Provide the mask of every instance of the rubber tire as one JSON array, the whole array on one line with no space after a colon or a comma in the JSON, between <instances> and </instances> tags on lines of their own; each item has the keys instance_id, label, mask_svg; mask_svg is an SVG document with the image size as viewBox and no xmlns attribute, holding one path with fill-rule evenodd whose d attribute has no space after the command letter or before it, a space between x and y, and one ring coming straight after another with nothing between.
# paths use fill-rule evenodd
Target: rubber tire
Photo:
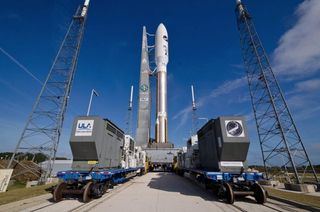
<instances>
[{"instance_id":1,"label":"rubber tire","mask_svg":"<svg viewBox=\"0 0 320 212\"><path fill-rule=\"evenodd\" d=\"M86 203L90 201L91 201L92 198L91 191L93 184L93 182L89 182L85 185L83 195L83 202Z\"/></svg>"},{"instance_id":2,"label":"rubber tire","mask_svg":"<svg viewBox=\"0 0 320 212\"><path fill-rule=\"evenodd\" d=\"M226 202L230 204L233 204L234 202L234 198L235 200L234 195L234 193L232 189L232 187L229 183L225 183L223 184L225 189L225 194Z\"/></svg>"},{"instance_id":3,"label":"rubber tire","mask_svg":"<svg viewBox=\"0 0 320 212\"><path fill-rule=\"evenodd\" d=\"M253 183L252 190L254 191L254 195L255 199L256 200L258 204L264 204L266 202L267 196L266 198L266 193L262 186L256 183L254 185Z\"/></svg>"},{"instance_id":4,"label":"rubber tire","mask_svg":"<svg viewBox=\"0 0 320 212\"><path fill-rule=\"evenodd\" d=\"M58 202L62 200L63 198L63 190L65 190L67 186L68 185L64 182L60 182L62 183L59 183L56 187L53 192L53 200L54 202Z\"/></svg>"}]
</instances>

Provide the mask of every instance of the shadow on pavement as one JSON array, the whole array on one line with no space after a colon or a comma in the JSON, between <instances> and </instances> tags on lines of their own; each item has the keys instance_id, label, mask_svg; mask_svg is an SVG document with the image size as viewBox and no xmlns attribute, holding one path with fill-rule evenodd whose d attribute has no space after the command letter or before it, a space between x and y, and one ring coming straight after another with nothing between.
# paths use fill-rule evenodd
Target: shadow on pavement
<instances>
[{"instance_id":1,"label":"shadow on pavement","mask_svg":"<svg viewBox=\"0 0 320 212\"><path fill-rule=\"evenodd\" d=\"M173 173L163 172L156 172L155 177L153 177L148 185L150 188L171 192L177 192L183 195L196 196L200 197L205 200L210 201L224 202L224 200L218 198L212 190L207 190L203 187L197 185L191 180L187 178L179 176ZM239 201L248 203L253 204L257 204L257 203L254 199L245 197L236 197L235 201Z\"/></svg>"},{"instance_id":2,"label":"shadow on pavement","mask_svg":"<svg viewBox=\"0 0 320 212\"><path fill-rule=\"evenodd\" d=\"M188 179L185 178L177 175L173 173L163 172L157 172L148 185L150 188L171 192L177 192L183 195L196 196L200 197L205 200L210 201L218 201L218 200L214 195L213 193L211 194L207 191L200 187L196 185Z\"/></svg>"}]
</instances>

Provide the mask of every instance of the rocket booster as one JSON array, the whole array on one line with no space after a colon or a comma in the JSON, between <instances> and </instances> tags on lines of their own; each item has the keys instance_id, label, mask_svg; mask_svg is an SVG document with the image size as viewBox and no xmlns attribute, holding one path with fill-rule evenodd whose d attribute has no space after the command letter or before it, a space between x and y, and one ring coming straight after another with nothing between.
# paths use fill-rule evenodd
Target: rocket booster
<instances>
[{"instance_id":1,"label":"rocket booster","mask_svg":"<svg viewBox=\"0 0 320 212\"><path fill-rule=\"evenodd\" d=\"M169 61L168 56L169 56L168 49L168 35L165 26L161 23L158 27L156 32L155 39L155 58L157 69L157 103L156 126L156 143L168 143L167 134L167 65Z\"/></svg>"}]
</instances>

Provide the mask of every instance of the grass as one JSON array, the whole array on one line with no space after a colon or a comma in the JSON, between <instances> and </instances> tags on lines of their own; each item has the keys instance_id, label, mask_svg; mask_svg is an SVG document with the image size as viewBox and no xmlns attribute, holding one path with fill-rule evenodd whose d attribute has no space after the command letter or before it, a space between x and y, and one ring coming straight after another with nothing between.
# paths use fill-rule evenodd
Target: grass
<instances>
[{"instance_id":1,"label":"grass","mask_svg":"<svg viewBox=\"0 0 320 212\"><path fill-rule=\"evenodd\" d=\"M1 205L17 201L33 197L48 193L50 192L48 191L45 190L47 189L54 185L55 184L52 184L36 186L29 188L25 188L25 186L21 187L23 185L19 184L14 184L16 185L11 186L7 192L1 193L0 194L0 205Z\"/></svg>"},{"instance_id":2,"label":"grass","mask_svg":"<svg viewBox=\"0 0 320 212\"><path fill-rule=\"evenodd\" d=\"M13 184L8 186L7 190L11 190L25 188L26 186L26 184L24 183L16 182Z\"/></svg>"},{"instance_id":3,"label":"grass","mask_svg":"<svg viewBox=\"0 0 320 212\"><path fill-rule=\"evenodd\" d=\"M269 196L273 196L276 197L293 201L300 203L301 203L308 206L320 208L320 196L314 196L298 193L288 192L277 189L275 189L268 187L264 187L268 192Z\"/></svg>"}]
</instances>

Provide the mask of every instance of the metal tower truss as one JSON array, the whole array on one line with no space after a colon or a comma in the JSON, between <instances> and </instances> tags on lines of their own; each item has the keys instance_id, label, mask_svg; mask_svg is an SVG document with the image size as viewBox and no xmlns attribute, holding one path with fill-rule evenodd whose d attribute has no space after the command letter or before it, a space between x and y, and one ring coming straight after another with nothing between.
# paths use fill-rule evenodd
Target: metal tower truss
<instances>
[{"instance_id":1,"label":"metal tower truss","mask_svg":"<svg viewBox=\"0 0 320 212\"><path fill-rule=\"evenodd\" d=\"M129 101L128 112L126 120L126 134L132 136L133 136L132 131L132 121L133 117L132 117L133 97L133 86L132 84L130 91L130 96Z\"/></svg>"},{"instance_id":2,"label":"metal tower truss","mask_svg":"<svg viewBox=\"0 0 320 212\"><path fill-rule=\"evenodd\" d=\"M154 57L155 59L155 45L149 45L147 46L148 52L149 62L150 72L149 76L154 78L155 80L157 77L156 72L157 70L156 71L157 66L156 68L156 63ZM151 34L147 33L147 37L149 44L150 42L150 40L154 40L155 35L153 34Z\"/></svg>"},{"instance_id":3,"label":"metal tower truss","mask_svg":"<svg viewBox=\"0 0 320 212\"><path fill-rule=\"evenodd\" d=\"M191 89L192 105L192 124L191 135L195 135L197 134L198 126L198 117L196 112L197 110L196 102L195 97L194 89L193 85L191 85Z\"/></svg>"},{"instance_id":4,"label":"metal tower truss","mask_svg":"<svg viewBox=\"0 0 320 212\"><path fill-rule=\"evenodd\" d=\"M13 162L17 163L24 168L22 172L15 174L18 175L28 172L40 177L43 182L50 176L52 170L52 166L55 159L60 137L66 109L68 102L77 63L81 42L83 34L89 0L83 5L79 6L73 18L56 57L38 97L37 98L22 133L12 157L8 165L9 169L13 164ZM34 168L36 164L26 163L21 163L26 154L30 154L35 155L41 152L49 162L44 171L39 168Z\"/></svg>"},{"instance_id":5,"label":"metal tower truss","mask_svg":"<svg viewBox=\"0 0 320 212\"><path fill-rule=\"evenodd\" d=\"M236 13L238 29L240 34L240 43L247 74L247 79L249 87L252 105L256 123L266 174L270 177L271 172L271 168L279 167L288 174L293 173L296 183L303 183L306 171L311 171L316 181L318 182L317 176L309 158L289 109L279 85L270 65L269 60L256 31L251 17L243 4L237 0Z\"/></svg>"}]
</instances>

